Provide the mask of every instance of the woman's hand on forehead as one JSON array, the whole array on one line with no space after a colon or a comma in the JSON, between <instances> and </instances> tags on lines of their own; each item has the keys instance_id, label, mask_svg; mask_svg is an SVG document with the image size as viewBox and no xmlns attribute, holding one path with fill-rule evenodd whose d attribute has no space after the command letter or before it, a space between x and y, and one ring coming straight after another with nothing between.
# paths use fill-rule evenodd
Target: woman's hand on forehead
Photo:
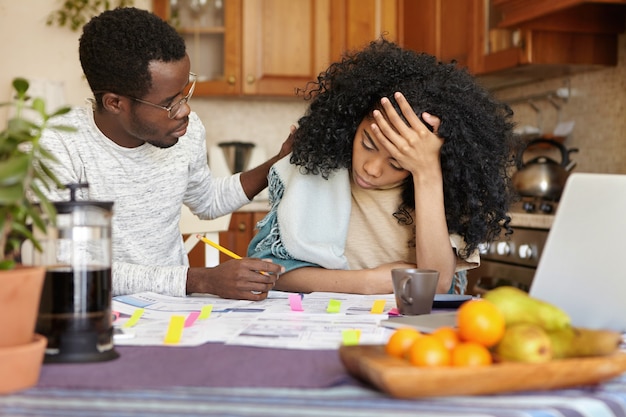
<instances>
[{"instance_id":1,"label":"woman's hand on forehead","mask_svg":"<svg viewBox=\"0 0 626 417\"><path fill-rule=\"evenodd\" d=\"M431 132L430 126L437 132L441 121L435 116L425 113L425 117L430 127L420 120L404 96L398 92L394 96L406 121L398 113L388 98L381 99L382 110L373 110L373 115L375 122L372 126L372 130L380 142L385 148L400 164L403 168L413 173L435 166L439 167L439 151L443 142L435 133Z\"/></svg>"}]
</instances>

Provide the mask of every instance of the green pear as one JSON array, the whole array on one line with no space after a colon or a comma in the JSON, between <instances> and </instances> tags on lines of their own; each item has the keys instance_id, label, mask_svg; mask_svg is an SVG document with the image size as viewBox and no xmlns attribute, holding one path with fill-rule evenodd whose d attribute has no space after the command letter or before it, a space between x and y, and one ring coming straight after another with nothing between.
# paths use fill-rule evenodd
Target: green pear
<instances>
[{"instance_id":1,"label":"green pear","mask_svg":"<svg viewBox=\"0 0 626 417\"><path fill-rule=\"evenodd\" d=\"M554 305L532 297L527 293L515 287L509 286L502 286L489 291L482 297L488 300L495 304L505 317L506 326L522 323L536 324L546 330L556 330L570 327L570 318L568 314L561 309Z\"/></svg>"},{"instance_id":2,"label":"green pear","mask_svg":"<svg viewBox=\"0 0 626 417\"><path fill-rule=\"evenodd\" d=\"M583 328L570 327L563 329L547 332L550 338L553 351L553 356L555 359L576 357L603 356L611 354L619 350L622 338L619 332L607 330L599 330Z\"/></svg>"},{"instance_id":3,"label":"green pear","mask_svg":"<svg viewBox=\"0 0 626 417\"><path fill-rule=\"evenodd\" d=\"M509 361L531 363L542 363L550 361L552 357L551 341L546 331L539 326L532 324L521 323L507 327L502 338L495 347L494 352L496 359L500 361Z\"/></svg>"}]
</instances>

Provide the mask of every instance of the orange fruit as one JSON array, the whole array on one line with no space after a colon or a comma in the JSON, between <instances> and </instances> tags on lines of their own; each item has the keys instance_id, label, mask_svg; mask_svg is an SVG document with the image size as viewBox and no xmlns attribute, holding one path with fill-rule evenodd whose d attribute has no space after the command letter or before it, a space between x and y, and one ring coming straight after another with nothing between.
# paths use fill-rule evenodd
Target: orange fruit
<instances>
[{"instance_id":1,"label":"orange fruit","mask_svg":"<svg viewBox=\"0 0 626 417\"><path fill-rule=\"evenodd\" d=\"M407 327L398 329L390 336L385 346L386 353L392 356L403 358L405 357L408 350L416 339L423 335L416 329Z\"/></svg>"},{"instance_id":2,"label":"orange fruit","mask_svg":"<svg viewBox=\"0 0 626 417\"><path fill-rule=\"evenodd\" d=\"M503 336L505 329L505 320L503 315L494 303L484 299L473 299L462 304L457 311L457 324L459 337L463 341L470 341L479 343L486 347L490 347L496 344Z\"/></svg>"},{"instance_id":3,"label":"orange fruit","mask_svg":"<svg viewBox=\"0 0 626 417\"><path fill-rule=\"evenodd\" d=\"M443 326L438 328L430 334L439 339L440 339L449 350L453 349L459 342L459 338L457 330L451 327L447 326Z\"/></svg>"},{"instance_id":4,"label":"orange fruit","mask_svg":"<svg viewBox=\"0 0 626 417\"><path fill-rule=\"evenodd\" d=\"M423 367L430 367L449 366L451 363L451 352L444 344L442 340L432 335L424 335L416 339L408 351L408 360L413 365Z\"/></svg>"},{"instance_id":5,"label":"orange fruit","mask_svg":"<svg viewBox=\"0 0 626 417\"><path fill-rule=\"evenodd\" d=\"M453 366L483 366L492 364L493 360L490 351L483 345L473 342L460 342L452 351L452 357L451 361Z\"/></svg>"}]
</instances>

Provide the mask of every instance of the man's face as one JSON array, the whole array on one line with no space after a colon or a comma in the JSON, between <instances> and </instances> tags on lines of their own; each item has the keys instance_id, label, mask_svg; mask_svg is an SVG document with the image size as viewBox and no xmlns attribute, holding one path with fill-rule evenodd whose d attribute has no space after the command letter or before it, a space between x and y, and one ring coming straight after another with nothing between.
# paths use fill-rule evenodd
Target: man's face
<instances>
[{"instance_id":1,"label":"man's face","mask_svg":"<svg viewBox=\"0 0 626 417\"><path fill-rule=\"evenodd\" d=\"M138 146L145 142L161 148L168 148L176 144L179 138L186 133L190 108L186 102L176 106L188 94L192 84L189 71L190 67L189 58L185 57L182 61L168 62L153 61L149 67L152 78L152 86L149 92L143 97L135 99L129 97L129 111L122 115L120 122L124 124L124 128L131 142ZM173 106L177 107L168 112L165 108L169 108Z\"/></svg>"}]
</instances>

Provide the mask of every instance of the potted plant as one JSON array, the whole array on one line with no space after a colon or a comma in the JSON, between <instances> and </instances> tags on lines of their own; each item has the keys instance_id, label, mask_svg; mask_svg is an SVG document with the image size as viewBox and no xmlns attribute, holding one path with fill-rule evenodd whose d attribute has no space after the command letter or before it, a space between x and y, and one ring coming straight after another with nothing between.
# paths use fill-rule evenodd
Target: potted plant
<instances>
[{"instance_id":1,"label":"potted plant","mask_svg":"<svg viewBox=\"0 0 626 417\"><path fill-rule=\"evenodd\" d=\"M58 180L45 164L54 158L40 148L39 141L45 129L73 130L68 127L50 125L54 117L68 112L70 108L63 108L51 114L46 113L44 101L40 98L30 99L27 95L29 84L24 78L17 78L12 82L16 97L10 102L1 104L13 106L15 115L8 120L7 127L0 132L0 364L0 394L36 384L46 344L45 338L34 333L45 272L44 267L27 267L20 264L20 249L23 241L30 241L36 251L42 248L35 232L47 233L47 222L55 223L56 209L43 192L41 187L61 186ZM30 121L24 114L30 108L40 121ZM23 366L16 363L21 356L31 361ZM37 368L33 368L33 357L39 360Z\"/></svg>"}]
</instances>

